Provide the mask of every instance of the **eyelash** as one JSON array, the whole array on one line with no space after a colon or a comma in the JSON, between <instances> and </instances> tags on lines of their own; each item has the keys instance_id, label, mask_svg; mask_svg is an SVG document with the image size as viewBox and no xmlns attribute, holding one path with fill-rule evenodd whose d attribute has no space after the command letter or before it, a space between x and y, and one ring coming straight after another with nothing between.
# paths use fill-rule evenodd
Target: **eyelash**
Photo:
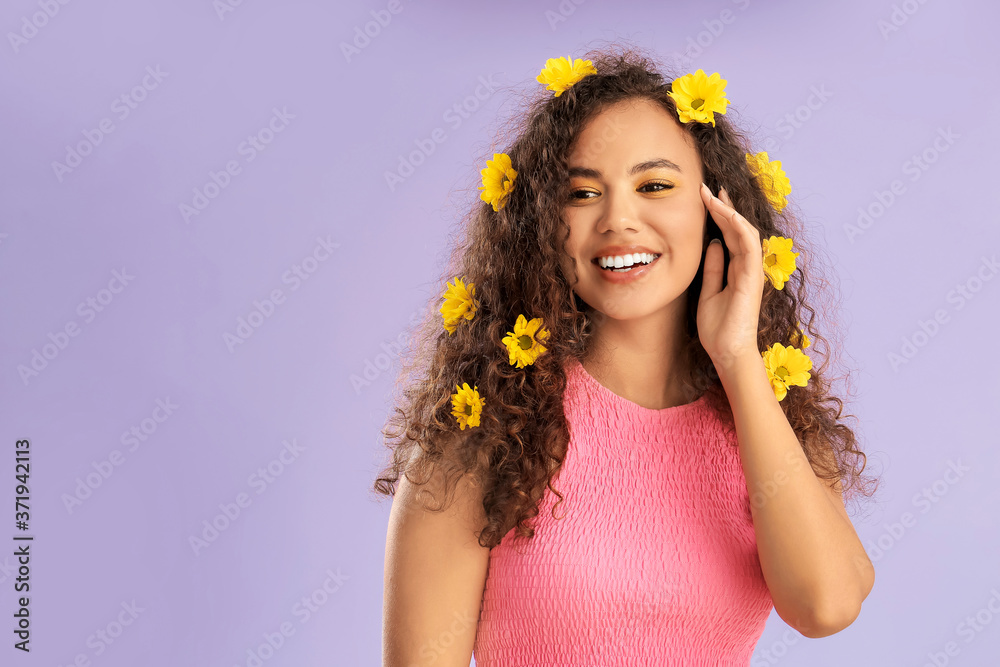
<instances>
[{"instance_id":1,"label":"eyelash","mask_svg":"<svg viewBox=\"0 0 1000 667\"><path fill-rule=\"evenodd\" d=\"M657 185L664 186L660 189L652 192L660 192L667 191L674 188L675 186L667 182L657 181L650 181L639 187L647 187L645 186ZM594 192L590 190L577 189L570 193L570 199L582 200L592 198L590 197L576 197L575 194L582 192Z\"/></svg>"}]
</instances>

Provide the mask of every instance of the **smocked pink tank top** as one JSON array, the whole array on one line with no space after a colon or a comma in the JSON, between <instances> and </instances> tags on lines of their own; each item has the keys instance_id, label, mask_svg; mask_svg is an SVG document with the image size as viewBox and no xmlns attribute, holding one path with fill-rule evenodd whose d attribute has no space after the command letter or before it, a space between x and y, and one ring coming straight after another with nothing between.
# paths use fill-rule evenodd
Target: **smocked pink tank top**
<instances>
[{"instance_id":1,"label":"smocked pink tank top","mask_svg":"<svg viewBox=\"0 0 1000 667\"><path fill-rule=\"evenodd\" d=\"M649 409L614 394L594 379L577 360L566 365L567 383L563 404L571 433L567 456L553 484L565 497L552 518L551 510L558 498L547 488L540 504L534 538L515 540L513 529L491 552L474 649L476 667L524 667L747 666L773 606L759 563L748 494L735 436L727 433L704 396L689 404L659 410Z\"/></svg>"}]
</instances>

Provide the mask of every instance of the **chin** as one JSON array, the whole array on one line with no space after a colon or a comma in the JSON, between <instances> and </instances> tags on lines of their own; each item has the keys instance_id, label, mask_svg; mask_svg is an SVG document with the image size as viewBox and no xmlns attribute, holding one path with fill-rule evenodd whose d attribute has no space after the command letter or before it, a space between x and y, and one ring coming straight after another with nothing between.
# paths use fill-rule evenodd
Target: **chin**
<instances>
[{"instance_id":1,"label":"chin","mask_svg":"<svg viewBox=\"0 0 1000 667\"><path fill-rule=\"evenodd\" d=\"M685 294L685 290L671 290L651 297L638 293L626 294L618 298L591 293L589 298L577 293L585 303L604 317L621 321L642 318L667 308L674 304L681 304Z\"/></svg>"}]
</instances>

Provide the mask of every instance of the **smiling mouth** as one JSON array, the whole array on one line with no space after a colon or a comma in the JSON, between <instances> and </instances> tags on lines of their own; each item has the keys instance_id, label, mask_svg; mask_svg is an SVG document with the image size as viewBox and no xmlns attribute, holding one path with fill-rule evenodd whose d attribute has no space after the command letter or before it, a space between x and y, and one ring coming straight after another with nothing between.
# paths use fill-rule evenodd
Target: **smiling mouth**
<instances>
[{"instance_id":1,"label":"smiling mouth","mask_svg":"<svg viewBox=\"0 0 1000 667\"><path fill-rule=\"evenodd\" d=\"M600 269L604 271L618 272L622 273L629 272L633 269L651 265L657 261L661 255L657 254L648 262L638 261L628 266L616 267L612 265L602 267L600 264L601 257L594 258L591 263L595 265Z\"/></svg>"}]
</instances>

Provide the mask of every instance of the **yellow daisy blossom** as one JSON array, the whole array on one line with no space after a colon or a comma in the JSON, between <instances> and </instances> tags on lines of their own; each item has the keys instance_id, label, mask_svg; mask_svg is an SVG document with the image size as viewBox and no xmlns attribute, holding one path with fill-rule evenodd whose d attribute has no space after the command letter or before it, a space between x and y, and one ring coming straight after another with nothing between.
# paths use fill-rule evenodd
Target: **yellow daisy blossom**
<instances>
[{"instance_id":1,"label":"yellow daisy blossom","mask_svg":"<svg viewBox=\"0 0 1000 667\"><path fill-rule=\"evenodd\" d=\"M698 69L695 73L682 76L672 82L671 91L667 94L675 101L680 121L686 123L691 121L709 123L714 127L715 123L714 113L725 114L728 101L724 91L727 81L721 78L717 72L708 77L702 69Z\"/></svg>"},{"instance_id":2,"label":"yellow daisy blossom","mask_svg":"<svg viewBox=\"0 0 1000 667\"><path fill-rule=\"evenodd\" d=\"M483 185L477 188L484 191L480 194L482 200L492 205L494 211L499 211L505 202L506 198L512 189L517 173L512 167L511 158L505 153L494 153L493 159L487 161L487 166L481 170L482 180Z\"/></svg>"},{"instance_id":3,"label":"yellow daisy blossom","mask_svg":"<svg viewBox=\"0 0 1000 667\"><path fill-rule=\"evenodd\" d=\"M484 401L480 396L476 387L470 388L467 383L463 383L462 387L456 385L457 393L452 394L452 414L456 419L462 431L467 427L471 428L479 426Z\"/></svg>"},{"instance_id":4,"label":"yellow daisy blossom","mask_svg":"<svg viewBox=\"0 0 1000 667\"><path fill-rule=\"evenodd\" d=\"M455 284L447 283L447 290L441 295L445 300L440 309L444 322L444 327L450 335L454 332L458 324L463 318L470 321L474 317L479 303L475 300L475 284L471 282L466 286L460 278L454 277Z\"/></svg>"},{"instance_id":5,"label":"yellow daisy blossom","mask_svg":"<svg viewBox=\"0 0 1000 667\"><path fill-rule=\"evenodd\" d=\"M543 322L542 318L534 318L528 321L522 313L517 319L513 332L509 332L501 341L507 346L509 353L509 364L522 368L533 363L537 358L547 350L541 342L548 338L549 333L544 327L540 328Z\"/></svg>"},{"instance_id":6,"label":"yellow daisy blossom","mask_svg":"<svg viewBox=\"0 0 1000 667\"><path fill-rule=\"evenodd\" d=\"M570 57L547 58L545 66L536 78L538 82L546 85L549 90L555 91L554 96L559 96L577 82L588 75L598 73L591 60L578 59L574 60Z\"/></svg>"},{"instance_id":7,"label":"yellow daisy blossom","mask_svg":"<svg viewBox=\"0 0 1000 667\"><path fill-rule=\"evenodd\" d=\"M779 343L774 343L769 349L761 353L766 367L768 377L777 400L781 401L787 394L788 388L792 386L806 386L811 375L809 371L812 367L812 360L799 349L790 346L786 347Z\"/></svg>"},{"instance_id":8,"label":"yellow daisy blossom","mask_svg":"<svg viewBox=\"0 0 1000 667\"><path fill-rule=\"evenodd\" d=\"M780 213L787 204L786 196L791 192L790 182L781 166L781 160L769 160L766 150L755 154L746 153L746 159L749 167L772 206Z\"/></svg>"},{"instance_id":9,"label":"yellow daisy blossom","mask_svg":"<svg viewBox=\"0 0 1000 667\"><path fill-rule=\"evenodd\" d=\"M793 334L792 341L794 345L799 345L802 349L809 347L811 343L810 340L802 328L801 323L797 323L797 330L795 334Z\"/></svg>"},{"instance_id":10,"label":"yellow daisy blossom","mask_svg":"<svg viewBox=\"0 0 1000 667\"><path fill-rule=\"evenodd\" d=\"M775 288L781 290L785 283L796 269L795 258L802 253L791 252L793 243L792 239L776 236L772 236L762 241L763 253L763 267L765 272Z\"/></svg>"}]
</instances>

